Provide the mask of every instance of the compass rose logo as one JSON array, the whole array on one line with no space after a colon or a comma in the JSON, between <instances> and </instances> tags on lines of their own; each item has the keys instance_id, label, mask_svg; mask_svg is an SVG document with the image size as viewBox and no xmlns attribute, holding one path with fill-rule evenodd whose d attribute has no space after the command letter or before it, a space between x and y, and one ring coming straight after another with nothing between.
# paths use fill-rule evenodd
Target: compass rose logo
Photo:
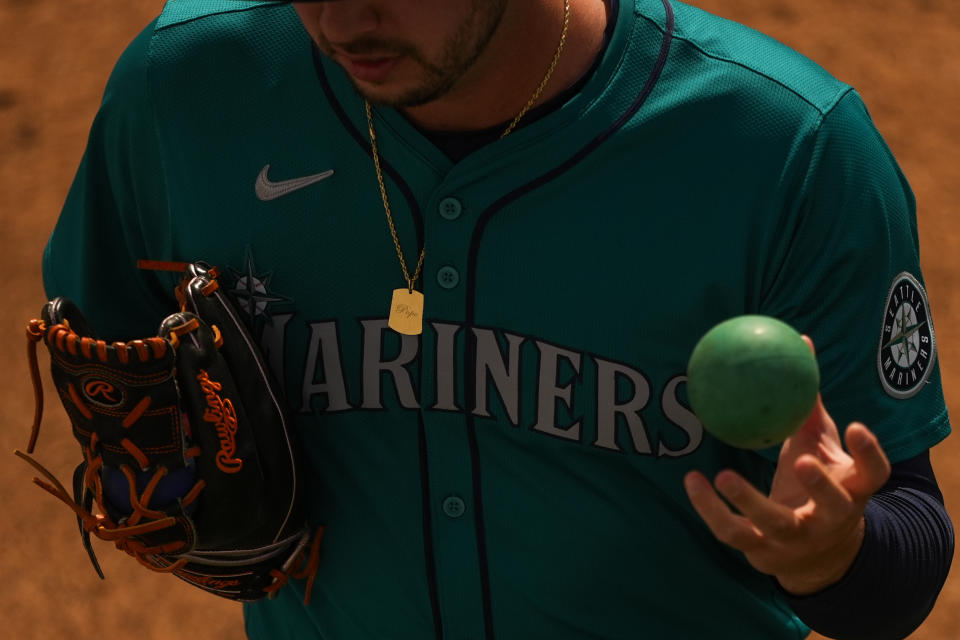
<instances>
[{"instance_id":1,"label":"compass rose logo","mask_svg":"<svg viewBox=\"0 0 960 640\"><path fill-rule=\"evenodd\" d=\"M896 314L893 330L893 339L884 346L890 348L897 366L908 368L915 362L921 351L920 335L919 330L924 323L919 323L915 310L907 303L902 303Z\"/></svg>"},{"instance_id":2,"label":"compass rose logo","mask_svg":"<svg viewBox=\"0 0 960 640\"><path fill-rule=\"evenodd\" d=\"M227 292L236 302L237 306L249 316L250 320L263 319L269 319L268 305L272 303L289 301L289 298L269 292L269 283L272 273L257 274L251 254L248 250L243 271L229 269L234 279L234 286Z\"/></svg>"},{"instance_id":3,"label":"compass rose logo","mask_svg":"<svg viewBox=\"0 0 960 640\"><path fill-rule=\"evenodd\" d=\"M917 279L905 271L896 277L888 295L884 313L884 319L878 356L878 371L883 385L888 394L897 398L908 398L919 392L931 374L936 355L936 343L926 293Z\"/></svg>"}]
</instances>

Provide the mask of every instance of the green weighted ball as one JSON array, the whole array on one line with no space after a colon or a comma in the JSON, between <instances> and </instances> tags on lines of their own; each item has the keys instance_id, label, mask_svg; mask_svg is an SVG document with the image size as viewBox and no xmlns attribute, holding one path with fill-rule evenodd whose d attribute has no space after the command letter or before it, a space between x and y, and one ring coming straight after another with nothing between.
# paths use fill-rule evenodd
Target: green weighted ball
<instances>
[{"instance_id":1,"label":"green weighted ball","mask_svg":"<svg viewBox=\"0 0 960 640\"><path fill-rule=\"evenodd\" d=\"M787 324L774 318L757 315L745 315L732 318L719 324L706 333L695 346L688 365L687 390L692 409L708 432L730 445L746 449L760 449L779 444L795 432L805 421L814 407L819 389L819 370L815 356L798 332Z\"/></svg>"}]
</instances>

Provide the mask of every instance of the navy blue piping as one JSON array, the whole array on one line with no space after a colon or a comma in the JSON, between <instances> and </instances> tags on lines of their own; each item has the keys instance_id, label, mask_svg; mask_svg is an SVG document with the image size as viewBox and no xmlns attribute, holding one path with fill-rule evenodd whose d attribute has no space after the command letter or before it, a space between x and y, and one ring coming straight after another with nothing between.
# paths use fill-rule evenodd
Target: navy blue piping
<instances>
[{"instance_id":1,"label":"navy blue piping","mask_svg":"<svg viewBox=\"0 0 960 640\"><path fill-rule=\"evenodd\" d=\"M432 532L432 527L425 427L422 407L418 415L418 448L420 467L422 506L422 518L425 570L436 640L443 640L443 634ZM369 141L352 123L333 91L325 72L318 48L314 44L312 51L315 69L323 91L329 104L345 129L362 149L372 158L372 148ZM408 185L387 161L381 158L381 168L393 181L404 196L414 220L417 235L418 251L424 245L424 231L423 218L417 201ZM418 394L422 394L422 380ZM422 377L422 365L419 371Z\"/></svg>"},{"instance_id":2,"label":"navy blue piping","mask_svg":"<svg viewBox=\"0 0 960 640\"><path fill-rule=\"evenodd\" d=\"M519 198L549 183L571 169L599 147L637 113L651 93L665 66L669 53L674 31L674 13L669 0L662 0L666 13L666 22L663 40L657 61L645 85L629 108L606 130L597 136L570 158L542 175L498 199L481 214L475 227L468 254L466 287L467 291L465 326L473 328L476 318L476 267L481 239L487 224L494 215ZM487 640L495 640L491 590L483 509L480 454L476 433L475 419L472 413L467 413L467 429L473 477L473 498L475 509L475 524L482 593L485 636ZM476 401L476 335L468 330L466 339L474 342L466 351L465 374L466 407L474 406Z\"/></svg>"},{"instance_id":3,"label":"navy blue piping","mask_svg":"<svg viewBox=\"0 0 960 640\"><path fill-rule=\"evenodd\" d=\"M427 459L426 431L422 407L418 413L418 443L422 493L422 518L424 553L429 595L435 631L436 640L443 640L443 628L436 575L436 564L432 534L431 497L429 486L429 467ZM422 375L423 367L419 367Z\"/></svg>"}]
</instances>

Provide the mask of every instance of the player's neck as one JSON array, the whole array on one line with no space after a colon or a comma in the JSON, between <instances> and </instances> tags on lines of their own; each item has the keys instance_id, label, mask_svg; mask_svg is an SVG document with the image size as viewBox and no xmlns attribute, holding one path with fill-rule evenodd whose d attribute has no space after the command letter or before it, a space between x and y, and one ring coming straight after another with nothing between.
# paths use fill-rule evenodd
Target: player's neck
<instances>
[{"instance_id":1,"label":"player's neck","mask_svg":"<svg viewBox=\"0 0 960 640\"><path fill-rule=\"evenodd\" d=\"M441 98L425 105L404 109L405 115L421 128L437 131L464 131L488 128L513 119L530 98L546 72L557 48L563 21L563 2L529 2L512 2L488 47L474 65L454 88ZM601 47L607 20L607 3L603 0L571 0L570 17L566 43L556 68L536 105L546 102L572 85L587 71Z\"/></svg>"}]
</instances>

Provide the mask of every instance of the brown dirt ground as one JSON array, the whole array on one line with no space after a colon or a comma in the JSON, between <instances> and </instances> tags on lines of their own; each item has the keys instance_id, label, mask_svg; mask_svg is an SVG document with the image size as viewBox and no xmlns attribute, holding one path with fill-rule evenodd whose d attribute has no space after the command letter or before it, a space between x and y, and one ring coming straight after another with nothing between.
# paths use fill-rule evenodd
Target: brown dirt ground
<instances>
[{"instance_id":1,"label":"brown dirt ground","mask_svg":"<svg viewBox=\"0 0 960 640\"><path fill-rule=\"evenodd\" d=\"M764 31L805 53L860 90L918 196L923 267L933 303L948 403L954 416L960 415L960 235L954 221L960 216L960 119L956 118L960 94L960 5L954 0L698 0L701 6ZM25 446L32 404L21 338L24 324L43 304L38 264L40 253L66 193L109 70L124 46L160 8L161 0L0 0L0 262L8 275L6 304L0 306L0 332L14 344L3 351L4 394L0 407L0 452ZM199 638L243 638L239 606L200 595L177 580L143 571L130 558L98 544L107 580L97 580L78 544L74 520L65 508L30 484L31 471L11 455L0 468L0 486L10 504L7 519L0 521L0 537L7 549L0 564L4 596L0 604L0 623L7 638L174 638L189 632ZM68 478L77 454L61 411L50 399L39 455L62 478ZM960 626L960 581L954 571L928 621L911 637L915 640L946 640L957 637ZM960 441L952 437L934 451L934 461L955 522L960 511L960 467L953 459L960 451Z\"/></svg>"}]
</instances>

